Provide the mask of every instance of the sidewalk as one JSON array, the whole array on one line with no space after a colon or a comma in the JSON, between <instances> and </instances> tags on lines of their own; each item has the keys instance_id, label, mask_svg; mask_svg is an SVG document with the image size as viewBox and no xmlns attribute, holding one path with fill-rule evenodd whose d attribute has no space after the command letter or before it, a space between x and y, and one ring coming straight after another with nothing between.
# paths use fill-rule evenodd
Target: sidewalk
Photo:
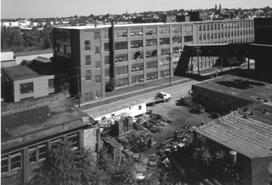
<instances>
[{"instance_id":1,"label":"sidewalk","mask_svg":"<svg viewBox=\"0 0 272 185\"><path fill-rule=\"evenodd\" d=\"M141 84L130 87L123 88L115 90L116 91L107 94L105 98L87 103L85 104L81 104L80 110L81 109L82 110L87 109L101 105L106 104L123 99L125 99L134 96L139 95L156 90L162 89L169 86L169 78L165 79L157 80L155 81ZM187 78L181 77L172 77L172 81L171 85L176 85L187 82L191 81L192 80Z\"/></svg>"}]
</instances>

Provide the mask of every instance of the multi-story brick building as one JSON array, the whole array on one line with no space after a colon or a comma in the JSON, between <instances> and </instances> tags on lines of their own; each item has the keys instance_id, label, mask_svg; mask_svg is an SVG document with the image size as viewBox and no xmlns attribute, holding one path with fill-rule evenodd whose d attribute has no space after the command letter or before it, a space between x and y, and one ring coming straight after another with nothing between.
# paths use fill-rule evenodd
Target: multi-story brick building
<instances>
[{"instance_id":1,"label":"multi-story brick building","mask_svg":"<svg viewBox=\"0 0 272 185\"><path fill-rule=\"evenodd\" d=\"M225 20L223 21L183 22L181 23L162 23L132 24L120 25L86 26L58 27L54 29L54 60L60 62L69 63L74 74L72 77L77 85L75 89L79 89L80 101L82 103L98 99L105 96L105 84L113 77L116 82L116 88L131 86L148 81L169 77L169 74L173 75L180 58L184 45L189 44L204 44L227 43L249 43L254 41L254 24L253 20ZM199 69L204 69L209 68L214 65L216 61L216 57L201 57Z\"/></svg>"}]
</instances>

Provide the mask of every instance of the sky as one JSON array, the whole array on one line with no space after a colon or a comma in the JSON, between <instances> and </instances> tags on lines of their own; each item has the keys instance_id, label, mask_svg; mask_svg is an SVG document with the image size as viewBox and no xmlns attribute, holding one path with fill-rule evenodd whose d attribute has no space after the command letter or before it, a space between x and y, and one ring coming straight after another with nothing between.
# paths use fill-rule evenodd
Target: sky
<instances>
[{"instance_id":1,"label":"sky","mask_svg":"<svg viewBox=\"0 0 272 185\"><path fill-rule=\"evenodd\" d=\"M118 14L127 12L130 13L148 11L158 11L162 10L183 9L187 9L212 8L217 4L221 3L222 8L259 8L263 7L268 6L272 7L272 0L1 0L1 18L32 18L55 17L62 17L78 15L79 16L84 15L86 16L91 14L98 15L110 13L111 14Z\"/></svg>"}]
</instances>

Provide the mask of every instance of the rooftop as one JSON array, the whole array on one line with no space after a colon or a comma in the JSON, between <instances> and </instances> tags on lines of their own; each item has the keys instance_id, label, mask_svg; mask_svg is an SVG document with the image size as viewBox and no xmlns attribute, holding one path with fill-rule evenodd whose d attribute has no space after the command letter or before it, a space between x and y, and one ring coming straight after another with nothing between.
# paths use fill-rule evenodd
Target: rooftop
<instances>
[{"instance_id":1,"label":"rooftop","mask_svg":"<svg viewBox=\"0 0 272 185\"><path fill-rule=\"evenodd\" d=\"M222 94L226 94L230 96L238 97L244 99L255 102L264 100L268 102L272 102L272 84L267 83L254 80L237 76L231 75L227 75L219 78L217 78L201 83L195 85L195 86L200 87L207 89L210 89L217 92Z\"/></svg>"},{"instance_id":2,"label":"rooftop","mask_svg":"<svg viewBox=\"0 0 272 185\"><path fill-rule=\"evenodd\" d=\"M132 106L140 104L144 102L143 100L134 100L130 101L124 102L116 106L115 102L114 102L110 104L106 104L92 108L87 110L87 112L91 112L89 113L95 120L95 118L108 114L113 113L113 112L121 110Z\"/></svg>"},{"instance_id":3,"label":"rooftop","mask_svg":"<svg viewBox=\"0 0 272 185\"><path fill-rule=\"evenodd\" d=\"M2 146L4 142L11 141L14 139L28 135L30 140L34 140L34 138L39 138L47 136L59 132L63 132L68 128L68 124L70 129L70 127L76 128L86 124L85 121L82 121L82 117L86 115L75 108L76 107L71 106L64 98L64 100L54 101L32 109L25 110L11 114L6 115L1 117L2 121L1 127L2 141ZM49 129L50 132L42 132ZM34 133L32 137L29 136Z\"/></svg>"},{"instance_id":4,"label":"rooftop","mask_svg":"<svg viewBox=\"0 0 272 185\"><path fill-rule=\"evenodd\" d=\"M9 67L3 69L4 71L9 77L11 79L14 81L27 79L39 77L39 74L38 74L26 66L22 65L15 65L17 66Z\"/></svg>"},{"instance_id":5,"label":"rooftop","mask_svg":"<svg viewBox=\"0 0 272 185\"><path fill-rule=\"evenodd\" d=\"M237 152L252 159L256 158L260 158L272 156L272 125L256 120L252 118L245 118L237 112L232 112L232 113L206 124L200 127L195 129L197 133L202 135Z\"/></svg>"},{"instance_id":6,"label":"rooftop","mask_svg":"<svg viewBox=\"0 0 272 185\"><path fill-rule=\"evenodd\" d=\"M17 52L16 51L15 56L22 56L33 55L44 54L53 53L53 50L51 49L48 49L44 50L37 50L29 51Z\"/></svg>"},{"instance_id":7,"label":"rooftop","mask_svg":"<svg viewBox=\"0 0 272 185\"><path fill-rule=\"evenodd\" d=\"M116 24L113 26L118 27L126 27L143 26L150 26L167 25L171 25L178 24L176 25L185 24L195 24L211 22L211 21L194 21L195 22L169 22L165 23L161 22L151 23L143 23L121 24ZM104 25L98 25L95 27L94 25L78 26L60 26L54 28L67 29L81 30L88 29L93 29L108 28L112 26L110 24L106 24ZM212 21L213 22L213 23L220 22L229 22L242 21L240 20L220 20L216 21Z\"/></svg>"},{"instance_id":8,"label":"rooftop","mask_svg":"<svg viewBox=\"0 0 272 185\"><path fill-rule=\"evenodd\" d=\"M14 60L15 60L14 57L14 52L10 51L8 52L1 52L1 62L9 61Z\"/></svg>"}]
</instances>

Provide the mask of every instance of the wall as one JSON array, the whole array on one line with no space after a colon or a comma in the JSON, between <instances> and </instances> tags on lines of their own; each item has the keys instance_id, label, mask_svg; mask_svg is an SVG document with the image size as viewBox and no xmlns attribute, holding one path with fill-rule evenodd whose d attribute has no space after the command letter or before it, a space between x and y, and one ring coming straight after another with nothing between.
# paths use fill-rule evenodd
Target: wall
<instances>
[{"instance_id":1,"label":"wall","mask_svg":"<svg viewBox=\"0 0 272 185\"><path fill-rule=\"evenodd\" d=\"M200 87L196 85L193 85L192 88L193 92L193 96L194 100L205 106L209 111L220 112L227 112L237 110L237 108L248 105L254 102L252 102L248 100L242 99L238 97L231 96L226 94L217 92L212 89L204 88Z\"/></svg>"},{"instance_id":2,"label":"wall","mask_svg":"<svg viewBox=\"0 0 272 185\"><path fill-rule=\"evenodd\" d=\"M267 185L272 183L272 173L269 174L269 172L268 167L272 165L272 156L264 158L261 158L253 159L251 163L252 169L252 185Z\"/></svg>"},{"instance_id":3,"label":"wall","mask_svg":"<svg viewBox=\"0 0 272 185\"><path fill-rule=\"evenodd\" d=\"M54 89L49 89L49 85L48 80L50 79L54 79L54 75L50 75L48 76L43 76L35 78L22 80L16 81L14 83L14 102L17 102L24 98L32 98L30 97L36 98L44 96L46 96L49 94L54 92ZM29 82L33 82L33 93L21 94L20 91L20 84L27 83Z\"/></svg>"}]
</instances>

